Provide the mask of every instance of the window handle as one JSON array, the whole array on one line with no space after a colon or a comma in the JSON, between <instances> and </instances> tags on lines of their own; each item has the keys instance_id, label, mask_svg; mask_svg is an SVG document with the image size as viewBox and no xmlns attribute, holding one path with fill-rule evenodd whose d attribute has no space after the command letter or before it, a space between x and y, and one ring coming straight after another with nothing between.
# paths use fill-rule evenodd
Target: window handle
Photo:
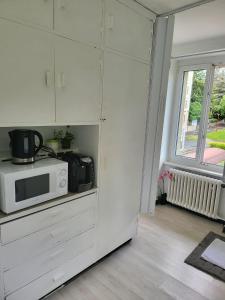
<instances>
[{"instance_id":1,"label":"window handle","mask_svg":"<svg viewBox=\"0 0 225 300\"><path fill-rule=\"evenodd\" d=\"M66 84L65 81L66 83L65 74L64 72L61 72L57 74L57 84L58 88L65 88Z\"/></svg>"}]
</instances>

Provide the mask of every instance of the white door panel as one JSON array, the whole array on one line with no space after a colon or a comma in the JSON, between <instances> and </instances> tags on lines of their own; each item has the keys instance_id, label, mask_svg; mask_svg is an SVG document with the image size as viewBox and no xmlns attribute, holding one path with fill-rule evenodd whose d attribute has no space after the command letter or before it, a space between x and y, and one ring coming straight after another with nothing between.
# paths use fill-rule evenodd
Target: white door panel
<instances>
[{"instance_id":1,"label":"white door panel","mask_svg":"<svg viewBox=\"0 0 225 300\"><path fill-rule=\"evenodd\" d=\"M115 54L105 53L104 66L103 116L106 120L102 126L101 153L101 173L100 194L99 247L99 251L103 256L117 246L122 239L123 232L129 232L128 228L132 226L137 219L140 203L140 197L144 148L146 117L148 89L149 66Z\"/></svg>"},{"instance_id":2,"label":"white door panel","mask_svg":"<svg viewBox=\"0 0 225 300\"><path fill-rule=\"evenodd\" d=\"M23 123L30 122L34 123L53 122L55 118L54 79L54 50L51 35L44 32L3 20L0 20L0 64L1 68L0 79L0 123Z\"/></svg>"},{"instance_id":3,"label":"white door panel","mask_svg":"<svg viewBox=\"0 0 225 300\"><path fill-rule=\"evenodd\" d=\"M101 88L100 77L100 65L101 51L91 47L69 40L58 38L56 42L56 50L55 54L56 64L56 118L57 122L98 122L100 115L101 93L100 86Z\"/></svg>"},{"instance_id":4,"label":"white door panel","mask_svg":"<svg viewBox=\"0 0 225 300\"><path fill-rule=\"evenodd\" d=\"M118 50L123 52L149 61L150 57L150 53L152 38L153 23L148 18L144 17L133 10L118 2L114 0L106 0L106 4L105 25L106 28L105 39L106 46L113 49Z\"/></svg>"},{"instance_id":5,"label":"white door panel","mask_svg":"<svg viewBox=\"0 0 225 300\"><path fill-rule=\"evenodd\" d=\"M36 25L42 26L52 30L53 26L53 0L0 0L0 17L8 18L13 20L17 20L30 23Z\"/></svg>"},{"instance_id":6,"label":"white door panel","mask_svg":"<svg viewBox=\"0 0 225 300\"><path fill-rule=\"evenodd\" d=\"M55 0L55 30L60 33L71 38L79 41L88 42L96 44L100 44L101 40L102 14L102 0Z\"/></svg>"}]
</instances>

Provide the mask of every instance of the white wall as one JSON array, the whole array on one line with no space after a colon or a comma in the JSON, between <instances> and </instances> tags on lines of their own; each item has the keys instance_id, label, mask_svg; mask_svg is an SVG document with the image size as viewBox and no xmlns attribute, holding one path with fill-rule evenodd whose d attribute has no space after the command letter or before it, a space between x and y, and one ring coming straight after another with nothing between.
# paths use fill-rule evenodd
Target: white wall
<instances>
[{"instance_id":1,"label":"white wall","mask_svg":"<svg viewBox=\"0 0 225 300\"><path fill-rule=\"evenodd\" d=\"M168 151L170 144L170 137L172 125L173 117L173 108L174 98L176 95L176 85L178 72L177 69L177 62L175 61L171 61L171 65L169 75L168 87L167 91L166 104L165 114L164 121L163 132L162 143L160 161L160 169L161 169L164 162L168 159L168 155L169 151Z\"/></svg>"},{"instance_id":2,"label":"white wall","mask_svg":"<svg viewBox=\"0 0 225 300\"><path fill-rule=\"evenodd\" d=\"M172 53L172 57L175 58L182 57L199 54L209 53L213 53L225 50L225 36L221 36L223 37L218 37L205 40L201 40L189 43L178 44L174 44L173 46Z\"/></svg>"}]
</instances>

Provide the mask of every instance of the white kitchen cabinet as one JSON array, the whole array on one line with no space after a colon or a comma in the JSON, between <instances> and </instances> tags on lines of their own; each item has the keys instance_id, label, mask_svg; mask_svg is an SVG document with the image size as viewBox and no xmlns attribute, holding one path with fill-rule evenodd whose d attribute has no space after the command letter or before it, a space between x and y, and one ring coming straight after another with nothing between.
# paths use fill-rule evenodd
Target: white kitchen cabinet
<instances>
[{"instance_id":1,"label":"white kitchen cabinet","mask_svg":"<svg viewBox=\"0 0 225 300\"><path fill-rule=\"evenodd\" d=\"M56 40L55 59L56 81L56 121L61 123L78 122L99 122L101 103L101 78L100 74L101 72L100 67L101 51L93 47L69 40L58 38Z\"/></svg>"},{"instance_id":2,"label":"white kitchen cabinet","mask_svg":"<svg viewBox=\"0 0 225 300\"><path fill-rule=\"evenodd\" d=\"M54 28L53 27L53 0L0 0L0 17L6 18L31 24L36 25L50 29Z\"/></svg>"},{"instance_id":3,"label":"white kitchen cabinet","mask_svg":"<svg viewBox=\"0 0 225 300\"><path fill-rule=\"evenodd\" d=\"M108 253L134 236L137 225L137 217L139 212L143 162L145 135L146 117L148 94L149 70L149 65L112 53L106 51L104 59L103 107L103 119L107 119L102 123L101 136L101 157L100 180L99 209L99 240L98 249L100 257Z\"/></svg>"},{"instance_id":4,"label":"white kitchen cabinet","mask_svg":"<svg viewBox=\"0 0 225 300\"><path fill-rule=\"evenodd\" d=\"M71 198L71 194L67 201L64 195L65 202L38 212L32 212L32 208L27 209L29 215L19 218L18 217L19 212L14 213L15 219L5 223L0 219L1 223L0 228L1 235L0 244L0 299L33 300L39 299L79 273L91 264L96 261L96 232L97 204L97 194L90 191L90 194L76 199ZM11 237L6 241L7 233ZM47 204L40 204L43 206ZM2 216L3 220L5 215Z\"/></svg>"},{"instance_id":5,"label":"white kitchen cabinet","mask_svg":"<svg viewBox=\"0 0 225 300\"><path fill-rule=\"evenodd\" d=\"M55 117L54 104L54 59L54 50L51 36L47 33L1 19L0 22L0 64L1 68L0 77L0 123L24 123L28 122L33 123L53 122Z\"/></svg>"},{"instance_id":6,"label":"white kitchen cabinet","mask_svg":"<svg viewBox=\"0 0 225 300\"><path fill-rule=\"evenodd\" d=\"M54 10L55 22L54 28L56 32L75 40L91 43L99 45L101 41L102 22L103 10L102 4L102 0L55 0Z\"/></svg>"},{"instance_id":7,"label":"white kitchen cabinet","mask_svg":"<svg viewBox=\"0 0 225 300\"><path fill-rule=\"evenodd\" d=\"M149 61L150 57L150 52L152 40L153 22L149 19L139 14L134 10L115 0L106 0L105 25L106 30L105 33L105 41L106 47L120 51L130 55L138 57Z\"/></svg>"}]
</instances>

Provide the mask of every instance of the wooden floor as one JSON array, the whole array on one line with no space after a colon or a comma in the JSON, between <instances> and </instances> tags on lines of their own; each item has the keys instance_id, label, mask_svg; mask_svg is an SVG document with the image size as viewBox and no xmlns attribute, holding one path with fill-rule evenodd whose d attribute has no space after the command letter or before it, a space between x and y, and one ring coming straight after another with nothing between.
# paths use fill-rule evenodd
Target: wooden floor
<instances>
[{"instance_id":1,"label":"wooden floor","mask_svg":"<svg viewBox=\"0 0 225 300\"><path fill-rule=\"evenodd\" d=\"M141 216L140 221L138 235L132 242L112 254L89 270L83 273L75 280L67 286L48 298L48 300L137 300L145 299L150 300L178 299L191 300L209 299L214 300L225 300L225 283L221 282L202 272L188 265L184 264L184 260L209 231L213 231L221 234L222 230L222 225L207 220L182 210L168 206L161 206L156 208L156 213L155 217Z\"/></svg>"}]
</instances>

